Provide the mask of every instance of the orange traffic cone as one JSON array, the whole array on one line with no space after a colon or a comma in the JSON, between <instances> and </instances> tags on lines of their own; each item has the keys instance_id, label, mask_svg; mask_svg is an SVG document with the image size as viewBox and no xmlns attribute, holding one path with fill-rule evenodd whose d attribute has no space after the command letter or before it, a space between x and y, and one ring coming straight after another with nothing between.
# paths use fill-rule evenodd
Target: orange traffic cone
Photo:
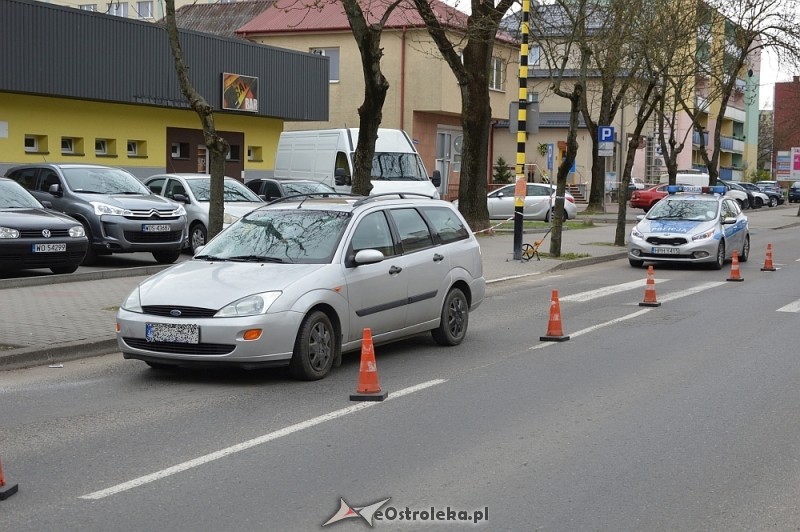
<instances>
[{"instance_id":1,"label":"orange traffic cone","mask_svg":"<svg viewBox=\"0 0 800 532\"><path fill-rule=\"evenodd\" d=\"M18 484L8 485L6 484L4 476L2 467L2 463L0 461L0 500L4 500L16 493L18 490Z\"/></svg>"},{"instance_id":2,"label":"orange traffic cone","mask_svg":"<svg viewBox=\"0 0 800 532\"><path fill-rule=\"evenodd\" d=\"M656 307L662 305L657 300L655 288L654 272L652 264L648 266L646 285L644 300L638 304L639 306Z\"/></svg>"},{"instance_id":3,"label":"orange traffic cone","mask_svg":"<svg viewBox=\"0 0 800 532\"><path fill-rule=\"evenodd\" d=\"M551 302L549 319L547 332L545 336L541 336L539 340L546 341L555 341L559 342L569 340L570 337L563 335L560 307L558 297L558 290L552 290Z\"/></svg>"},{"instance_id":4,"label":"orange traffic cone","mask_svg":"<svg viewBox=\"0 0 800 532\"><path fill-rule=\"evenodd\" d=\"M388 396L388 392L382 392L379 382L372 338L370 328L364 328L363 332L359 379L356 393L350 395L350 400L357 401L383 401Z\"/></svg>"},{"instance_id":5,"label":"orange traffic cone","mask_svg":"<svg viewBox=\"0 0 800 532\"><path fill-rule=\"evenodd\" d=\"M764 264L760 271L775 271L778 270L774 267L772 259L772 248L771 243L767 243L766 256Z\"/></svg>"},{"instance_id":6,"label":"orange traffic cone","mask_svg":"<svg viewBox=\"0 0 800 532\"><path fill-rule=\"evenodd\" d=\"M740 275L738 254L738 250L734 250L733 253L732 259L731 276L726 281L739 281L739 282L744 280Z\"/></svg>"}]
</instances>

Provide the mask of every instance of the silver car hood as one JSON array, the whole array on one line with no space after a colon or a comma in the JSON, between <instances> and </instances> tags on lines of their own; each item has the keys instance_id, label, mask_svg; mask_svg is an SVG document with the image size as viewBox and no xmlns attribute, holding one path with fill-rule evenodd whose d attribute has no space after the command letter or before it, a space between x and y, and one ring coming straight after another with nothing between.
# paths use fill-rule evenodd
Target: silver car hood
<instances>
[{"instance_id":1,"label":"silver car hood","mask_svg":"<svg viewBox=\"0 0 800 532\"><path fill-rule=\"evenodd\" d=\"M232 302L251 294L275 290L285 290L295 283L329 265L319 264L287 264L240 262L210 262L199 260L189 260L176 265L143 281L139 286L141 305L162 305L185 306L219 309Z\"/></svg>"}]
</instances>

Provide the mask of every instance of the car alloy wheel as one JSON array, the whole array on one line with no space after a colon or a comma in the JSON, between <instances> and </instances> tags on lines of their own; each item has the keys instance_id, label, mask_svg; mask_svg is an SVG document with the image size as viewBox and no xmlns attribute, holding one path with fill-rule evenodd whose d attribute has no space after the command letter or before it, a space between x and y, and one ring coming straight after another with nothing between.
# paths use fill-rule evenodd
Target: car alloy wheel
<instances>
[{"instance_id":1,"label":"car alloy wheel","mask_svg":"<svg viewBox=\"0 0 800 532\"><path fill-rule=\"evenodd\" d=\"M317 310L308 314L303 321L298 332L289 368L293 377L303 380L317 380L325 377L329 372L340 350L335 330L327 314Z\"/></svg>"},{"instance_id":2,"label":"car alloy wheel","mask_svg":"<svg viewBox=\"0 0 800 532\"><path fill-rule=\"evenodd\" d=\"M457 288L452 288L444 301L441 316L440 324L438 328L431 331L433 338L438 344L446 346L452 346L460 344L466 335L469 318L469 306L466 298L463 292Z\"/></svg>"}]
</instances>

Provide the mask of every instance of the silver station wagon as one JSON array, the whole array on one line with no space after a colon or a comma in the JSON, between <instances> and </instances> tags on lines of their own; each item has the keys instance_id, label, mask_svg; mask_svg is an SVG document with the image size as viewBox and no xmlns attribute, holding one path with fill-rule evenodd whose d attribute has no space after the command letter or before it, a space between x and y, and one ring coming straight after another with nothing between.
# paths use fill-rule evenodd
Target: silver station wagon
<instances>
[{"instance_id":1,"label":"silver station wagon","mask_svg":"<svg viewBox=\"0 0 800 532\"><path fill-rule=\"evenodd\" d=\"M391 194L366 197L343 195L336 197L309 196L284 198L249 213L215 237L189 261L183 262L145 280L126 298L117 314L118 345L125 358L142 360L153 367L203 365L232 365L246 368L287 365L294 377L307 380L321 379L341 362L341 353L360 349L364 329L369 327L376 345L429 331L436 343L447 346L461 344L467 332L469 313L483 301L485 288L479 244L459 212L450 203L421 196Z\"/></svg>"}]
</instances>

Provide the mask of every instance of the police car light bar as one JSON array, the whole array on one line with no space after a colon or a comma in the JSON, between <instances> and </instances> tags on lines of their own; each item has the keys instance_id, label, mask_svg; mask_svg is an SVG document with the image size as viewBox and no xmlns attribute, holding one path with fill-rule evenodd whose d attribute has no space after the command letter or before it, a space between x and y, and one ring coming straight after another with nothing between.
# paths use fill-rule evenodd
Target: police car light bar
<instances>
[{"instance_id":1,"label":"police car light bar","mask_svg":"<svg viewBox=\"0 0 800 532\"><path fill-rule=\"evenodd\" d=\"M667 190L668 194L683 193L691 193L716 194L723 195L726 191L726 187L722 186L703 186L681 185L668 185Z\"/></svg>"}]
</instances>

